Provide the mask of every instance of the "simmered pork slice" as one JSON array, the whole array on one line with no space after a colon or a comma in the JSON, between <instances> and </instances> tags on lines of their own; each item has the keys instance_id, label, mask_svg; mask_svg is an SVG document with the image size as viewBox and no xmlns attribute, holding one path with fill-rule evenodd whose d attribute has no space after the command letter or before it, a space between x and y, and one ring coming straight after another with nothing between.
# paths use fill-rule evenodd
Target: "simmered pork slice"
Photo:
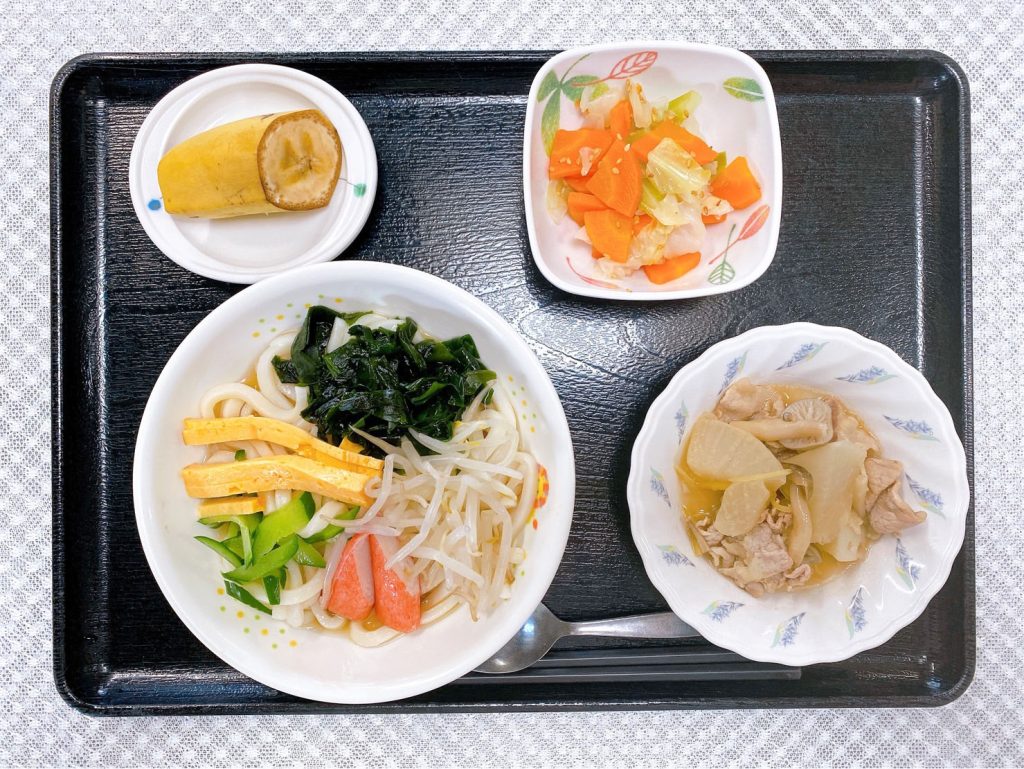
<instances>
[{"instance_id":1,"label":"simmered pork slice","mask_svg":"<svg viewBox=\"0 0 1024 769\"><path fill-rule=\"evenodd\" d=\"M925 512L912 509L902 498L895 484L885 490L870 509L870 523L873 529L880 534L894 534L924 521L926 517Z\"/></svg>"},{"instance_id":2,"label":"simmered pork slice","mask_svg":"<svg viewBox=\"0 0 1024 769\"><path fill-rule=\"evenodd\" d=\"M869 457L865 462L865 469L867 473L868 490L865 502L866 508L870 510L885 490L893 486L899 482L903 474L903 467L901 462L891 459Z\"/></svg>"},{"instance_id":3,"label":"simmered pork slice","mask_svg":"<svg viewBox=\"0 0 1024 769\"><path fill-rule=\"evenodd\" d=\"M741 378L732 384L722 395L714 411L714 415L726 422L756 418L767 418L779 415L784 407L782 399L772 388L756 385L747 378Z\"/></svg>"},{"instance_id":4,"label":"simmered pork slice","mask_svg":"<svg viewBox=\"0 0 1024 769\"><path fill-rule=\"evenodd\" d=\"M743 539L743 546L746 553L745 559L729 569L723 569L722 573L731 578L741 586L761 580L789 569L794 565L788 554L782 537L772 531L766 523L762 523L749 532Z\"/></svg>"}]
</instances>

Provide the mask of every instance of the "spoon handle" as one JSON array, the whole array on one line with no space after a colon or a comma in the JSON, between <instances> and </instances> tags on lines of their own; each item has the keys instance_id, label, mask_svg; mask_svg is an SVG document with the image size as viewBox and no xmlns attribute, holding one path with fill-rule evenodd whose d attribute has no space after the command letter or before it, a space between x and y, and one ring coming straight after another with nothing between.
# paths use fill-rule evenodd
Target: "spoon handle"
<instances>
[{"instance_id":1,"label":"spoon handle","mask_svg":"<svg viewBox=\"0 0 1024 769\"><path fill-rule=\"evenodd\" d=\"M568 623L566 635L575 635L642 638L678 638L699 637L699 633L670 612L633 615L602 620Z\"/></svg>"}]
</instances>

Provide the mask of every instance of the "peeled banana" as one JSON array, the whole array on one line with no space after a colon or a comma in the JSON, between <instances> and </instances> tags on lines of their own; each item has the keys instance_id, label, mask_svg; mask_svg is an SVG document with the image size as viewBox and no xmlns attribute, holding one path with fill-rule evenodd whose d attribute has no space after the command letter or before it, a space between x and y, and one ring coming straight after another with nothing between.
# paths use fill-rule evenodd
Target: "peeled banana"
<instances>
[{"instance_id":1,"label":"peeled banana","mask_svg":"<svg viewBox=\"0 0 1024 769\"><path fill-rule=\"evenodd\" d=\"M308 210L324 207L329 203L339 178L342 161L342 146L336 129L319 110L301 110L247 118L214 128L187 139L169 150L158 165L157 173L165 210L169 213L191 217L218 218Z\"/></svg>"}]
</instances>

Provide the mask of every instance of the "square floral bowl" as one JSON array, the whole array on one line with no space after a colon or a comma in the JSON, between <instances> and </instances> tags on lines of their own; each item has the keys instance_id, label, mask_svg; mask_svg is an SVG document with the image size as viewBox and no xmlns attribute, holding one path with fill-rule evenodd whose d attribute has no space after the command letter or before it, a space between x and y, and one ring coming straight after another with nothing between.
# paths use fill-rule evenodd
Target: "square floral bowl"
<instances>
[{"instance_id":1,"label":"square floral bowl","mask_svg":"<svg viewBox=\"0 0 1024 769\"><path fill-rule=\"evenodd\" d=\"M634 445L627 491L633 536L649 576L675 613L713 643L754 660L795 665L837 661L882 644L919 616L944 583L963 541L970 496L964 450L948 411L921 374L888 348L843 328L798 323L758 328L717 344L680 371L652 405ZM926 511L927 520L896 535L884 535L870 547L866 558L825 584L791 592L770 593L757 599L734 584L693 551L682 521L681 493L674 468L690 426L699 415L714 408L721 393L740 376L758 383L800 384L835 394L859 415L880 442L884 456L902 461L905 469L901 495L912 507Z\"/></svg>"},{"instance_id":2,"label":"square floral bowl","mask_svg":"<svg viewBox=\"0 0 1024 769\"><path fill-rule=\"evenodd\" d=\"M772 87L763 69L750 57L734 49L706 45L664 42L633 42L577 48L558 54L543 65L533 81L528 100L524 140L524 188L526 219L532 252L538 268L551 283L568 292L586 296L630 300L668 300L718 294L742 288L762 275L774 259L781 220L782 170L780 135ZM548 165L551 144L557 129L578 129L584 122L577 104L585 85L630 79L638 81L651 103L664 102L692 89L701 96L700 104L684 125L731 158L745 156L762 189L761 199L746 208L729 213L725 221L708 227L699 265L681 277L661 285L650 282L641 270L626 278L612 279L599 270L589 244L575 237L579 227L567 216L557 223L547 209Z\"/></svg>"}]
</instances>

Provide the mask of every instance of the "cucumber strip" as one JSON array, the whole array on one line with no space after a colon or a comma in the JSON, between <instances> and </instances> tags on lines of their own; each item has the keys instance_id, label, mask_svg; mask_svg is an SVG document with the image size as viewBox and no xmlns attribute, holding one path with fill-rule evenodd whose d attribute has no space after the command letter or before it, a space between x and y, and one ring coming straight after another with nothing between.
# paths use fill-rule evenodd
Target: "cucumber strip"
<instances>
[{"instance_id":1,"label":"cucumber strip","mask_svg":"<svg viewBox=\"0 0 1024 769\"><path fill-rule=\"evenodd\" d=\"M280 605L280 593L281 587L278 575L271 574L263 577L263 584L267 594L269 605Z\"/></svg>"},{"instance_id":2,"label":"cucumber strip","mask_svg":"<svg viewBox=\"0 0 1024 769\"><path fill-rule=\"evenodd\" d=\"M253 557L257 559L269 552L278 543L301 530L309 521L315 510L311 494L305 492L277 510L264 516L256 530L253 547Z\"/></svg>"},{"instance_id":3,"label":"cucumber strip","mask_svg":"<svg viewBox=\"0 0 1024 769\"><path fill-rule=\"evenodd\" d=\"M278 547L259 557L250 566L242 566L221 575L227 580L239 583L245 583L258 580L282 567L295 556L300 540L294 534L284 539Z\"/></svg>"},{"instance_id":4,"label":"cucumber strip","mask_svg":"<svg viewBox=\"0 0 1024 769\"><path fill-rule=\"evenodd\" d=\"M237 555L223 543L214 539L203 536L196 536L195 539L209 548L222 558L227 561L236 568L242 566L242 559Z\"/></svg>"},{"instance_id":5,"label":"cucumber strip","mask_svg":"<svg viewBox=\"0 0 1024 769\"><path fill-rule=\"evenodd\" d=\"M241 586L232 582L225 580L225 587L227 594L244 604L264 613L271 614L271 610Z\"/></svg>"},{"instance_id":6,"label":"cucumber strip","mask_svg":"<svg viewBox=\"0 0 1024 769\"><path fill-rule=\"evenodd\" d=\"M310 536L305 538L306 542L312 544L329 540L333 538L344 531L344 527L333 524L328 524L324 529ZM349 507L332 520L351 520L356 517L361 507L353 505Z\"/></svg>"},{"instance_id":7,"label":"cucumber strip","mask_svg":"<svg viewBox=\"0 0 1024 769\"><path fill-rule=\"evenodd\" d=\"M321 554L310 544L300 539L295 556L295 561L300 564L321 568L326 567L326 562Z\"/></svg>"}]
</instances>

